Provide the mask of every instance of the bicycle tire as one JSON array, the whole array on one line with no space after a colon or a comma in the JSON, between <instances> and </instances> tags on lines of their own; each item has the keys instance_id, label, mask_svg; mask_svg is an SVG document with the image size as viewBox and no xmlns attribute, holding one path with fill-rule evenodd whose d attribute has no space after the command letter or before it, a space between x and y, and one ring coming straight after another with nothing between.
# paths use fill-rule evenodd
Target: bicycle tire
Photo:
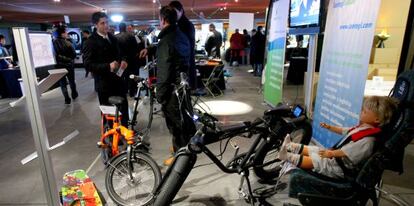
<instances>
[{"instance_id":1,"label":"bicycle tire","mask_svg":"<svg viewBox=\"0 0 414 206\"><path fill-rule=\"evenodd\" d=\"M161 186L157 192L157 195L154 201L153 206L161 206L170 205L178 192L182 186L193 168L198 156L194 154L186 154L177 156L175 161L165 176L163 182Z\"/></svg>"},{"instance_id":2,"label":"bicycle tire","mask_svg":"<svg viewBox=\"0 0 414 206\"><path fill-rule=\"evenodd\" d=\"M135 182L131 182L127 173L127 153L125 152L114 157L107 169L105 179L105 187L110 198L118 205L148 205L152 202L157 188L161 181L161 172L155 161L149 156L143 153L138 152L134 152L131 162L135 166L134 168L133 174ZM136 192L140 189L146 189L143 194L136 194L129 196L130 193ZM136 168L141 169L143 165L149 169L135 171ZM146 187L142 184L149 181L149 185ZM119 179L116 179L116 175L120 175ZM137 197L142 197L144 198L137 199ZM114 185L114 183L118 183L118 185ZM124 190L126 194L124 198ZM125 185L121 185L122 182ZM148 172L144 171L148 170Z\"/></svg>"},{"instance_id":3,"label":"bicycle tire","mask_svg":"<svg viewBox=\"0 0 414 206\"><path fill-rule=\"evenodd\" d=\"M284 136L279 136L281 137L276 137L274 141L270 142L263 141L256 152L253 162L255 166L254 166L253 170L257 177L263 180L268 180L277 178L281 169L281 161L276 161L277 154L282 143ZM291 132L292 141L295 142L307 145L310 141L312 133L312 128L309 122L306 122L298 126L298 128ZM266 165L271 161L275 163L275 164Z\"/></svg>"}]
</instances>

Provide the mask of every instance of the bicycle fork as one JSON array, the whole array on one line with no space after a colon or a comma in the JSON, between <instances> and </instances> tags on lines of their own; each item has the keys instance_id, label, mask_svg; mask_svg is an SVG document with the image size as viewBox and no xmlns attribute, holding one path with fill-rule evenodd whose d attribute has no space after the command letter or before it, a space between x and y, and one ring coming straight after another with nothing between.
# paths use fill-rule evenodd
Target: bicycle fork
<instances>
[{"instance_id":1,"label":"bicycle fork","mask_svg":"<svg viewBox=\"0 0 414 206\"><path fill-rule=\"evenodd\" d=\"M133 171L132 164L132 156L133 154L131 145L128 145L127 150L127 156L128 170L128 174L129 178L133 183L134 179L134 178L132 174L132 169Z\"/></svg>"}]
</instances>

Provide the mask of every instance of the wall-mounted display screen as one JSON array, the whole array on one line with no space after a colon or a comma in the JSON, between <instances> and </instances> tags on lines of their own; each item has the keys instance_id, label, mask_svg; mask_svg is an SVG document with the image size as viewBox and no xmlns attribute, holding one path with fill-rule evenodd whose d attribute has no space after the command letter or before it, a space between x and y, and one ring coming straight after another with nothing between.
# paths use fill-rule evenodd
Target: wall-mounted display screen
<instances>
[{"instance_id":1,"label":"wall-mounted display screen","mask_svg":"<svg viewBox=\"0 0 414 206\"><path fill-rule=\"evenodd\" d=\"M321 2L320 0L291 0L290 5L290 27L312 26L318 26L319 24L319 18L320 14Z\"/></svg>"}]
</instances>

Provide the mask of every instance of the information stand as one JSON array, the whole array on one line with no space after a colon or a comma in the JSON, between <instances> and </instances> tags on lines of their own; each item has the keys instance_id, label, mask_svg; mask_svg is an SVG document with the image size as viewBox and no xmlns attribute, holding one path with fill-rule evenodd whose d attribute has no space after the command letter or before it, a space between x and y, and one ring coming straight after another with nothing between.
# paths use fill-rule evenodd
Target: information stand
<instances>
[{"instance_id":1,"label":"information stand","mask_svg":"<svg viewBox=\"0 0 414 206\"><path fill-rule=\"evenodd\" d=\"M40 91L36 77L33 57L27 28L13 28L13 33L20 65L22 77L24 84L24 88L28 110L30 117L34 140L35 145L39 158L40 171L42 176L44 191L48 206L53 206L60 205L57 186L55 180L55 176L51 159L49 153L49 144L42 109L40 106ZM54 63L54 60L50 61Z\"/></svg>"},{"instance_id":2,"label":"information stand","mask_svg":"<svg viewBox=\"0 0 414 206\"><path fill-rule=\"evenodd\" d=\"M50 75L45 78L38 83L38 86L40 94L43 94L64 76L66 75L68 71L65 69L56 69L54 70L50 70L48 71ZM25 96L25 92L24 95L20 98L17 100L10 103L8 104L12 107L14 107L18 105L22 102L23 102L26 97Z\"/></svg>"}]
</instances>

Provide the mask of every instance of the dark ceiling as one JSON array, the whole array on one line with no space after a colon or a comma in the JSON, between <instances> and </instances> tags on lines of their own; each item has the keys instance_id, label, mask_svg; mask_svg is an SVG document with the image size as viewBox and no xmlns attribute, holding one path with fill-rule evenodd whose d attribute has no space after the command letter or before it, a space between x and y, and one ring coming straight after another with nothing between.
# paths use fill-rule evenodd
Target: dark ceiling
<instances>
[{"instance_id":1,"label":"dark ceiling","mask_svg":"<svg viewBox=\"0 0 414 206\"><path fill-rule=\"evenodd\" d=\"M129 21L134 21L157 20L159 5L165 5L169 3L169 0L156 0L156 4L151 0L60 0L60 2L54 2L54 0L0 0L0 22L14 22L37 23L49 23L59 21L64 21L63 15L68 15L71 22L89 22L91 14L96 11L106 9L109 15L114 14L120 14L124 15L124 20ZM265 14L265 9L268 5L269 1L265 0L181 0L182 4L184 5L186 14L189 18L194 19L210 18L215 19L228 19L229 12L246 12L255 13L255 18L264 18ZM226 10L220 11L221 7L226 7Z\"/></svg>"}]
</instances>

